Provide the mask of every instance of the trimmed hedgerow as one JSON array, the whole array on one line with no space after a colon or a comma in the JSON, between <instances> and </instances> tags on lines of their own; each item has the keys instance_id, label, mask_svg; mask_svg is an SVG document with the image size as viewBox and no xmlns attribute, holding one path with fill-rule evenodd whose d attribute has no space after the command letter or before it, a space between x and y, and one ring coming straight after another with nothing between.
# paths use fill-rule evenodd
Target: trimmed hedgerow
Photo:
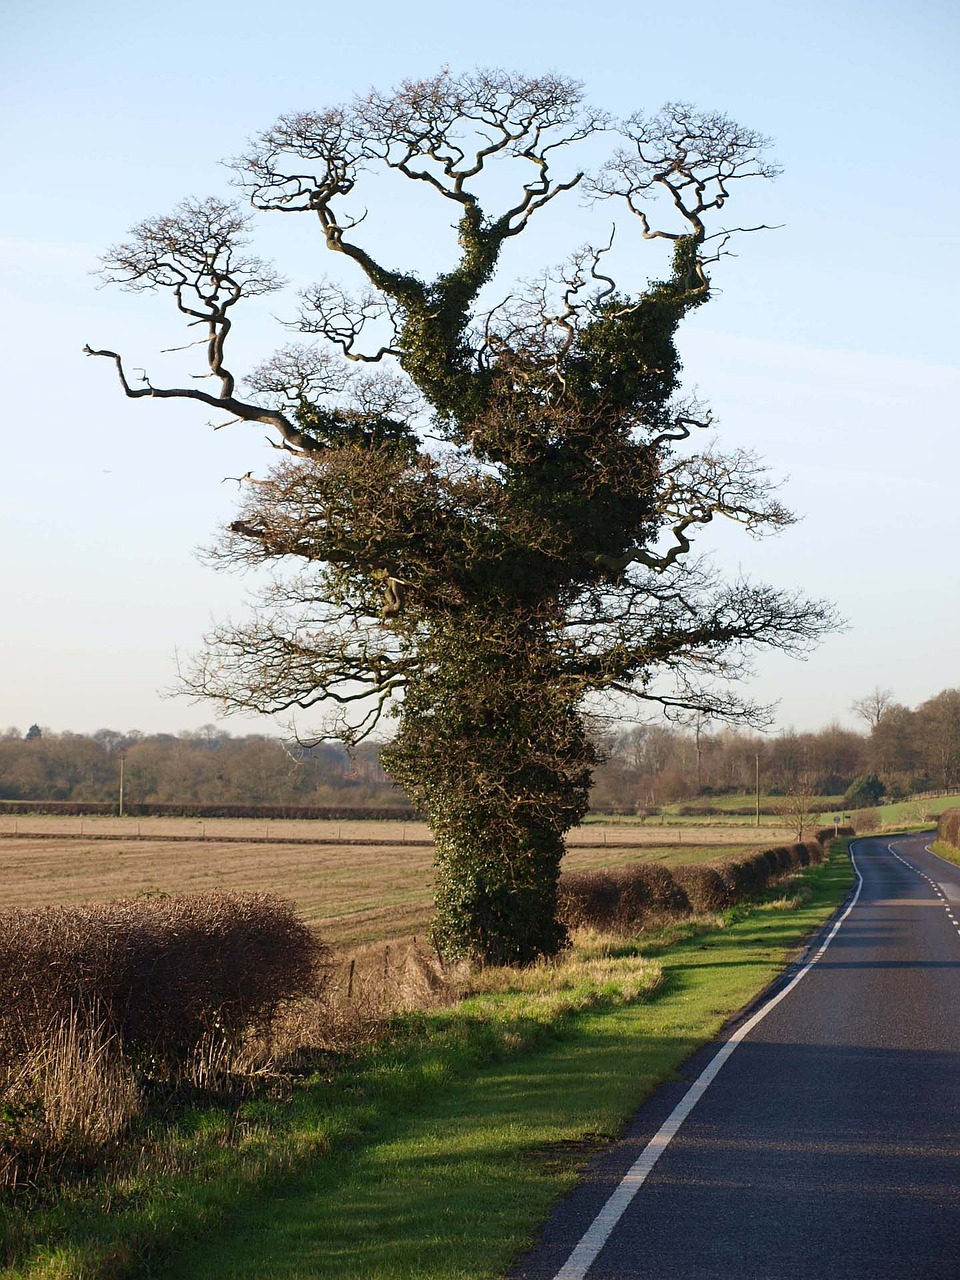
<instances>
[{"instance_id":1,"label":"trimmed hedgerow","mask_svg":"<svg viewBox=\"0 0 960 1280\"><path fill-rule=\"evenodd\" d=\"M856 831L854 827L849 825L843 825L838 827L830 826L822 828L816 832L816 839L822 847L828 846L829 842L838 837L852 837L856 835Z\"/></svg>"},{"instance_id":2,"label":"trimmed hedgerow","mask_svg":"<svg viewBox=\"0 0 960 1280\"><path fill-rule=\"evenodd\" d=\"M673 872L674 877L687 896L691 910L696 913L704 913L718 911L732 904L729 888L716 867L706 864L691 864L674 867Z\"/></svg>"},{"instance_id":3,"label":"trimmed hedgerow","mask_svg":"<svg viewBox=\"0 0 960 1280\"><path fill-rule=\"evenodd\" d=\"M619 928L626 931L641 926L648 918L689 913L690 905L686 895L669 869L657 863L640 862L626 867L619 868L611 874L620 891L616 920Z\"/></svg>"},{"instance_id":4,"label":"trimmed hedgerow","mask_svg":"<svg viewBox=\"0 0 960 1280\"><path fill-rule=\"evenodd\" d=\"M204 819L215 818L287 820L330 820L349 821L372 820L413 822L424 816L411 806L369 808L340 806L308 806L292 804L271 805L177 803L173 802L126 802L123 813L128 817L155 817L159 816ZM109 802L0 800L0 813L14 815L37 814L51 814L62 816L116 815L118 804Z\"/></svg>"},{"instance_id":5,"label":"trimmed hedgerow","mask_svg":"<svg viewBox=\"0 0 960 1280\"><path fill-rule=\"evenodd\" d=\"M718 869L727 886L733 901L738 901L743 898L762 892L773 877L776 869L774 861L766 856L766 852L759 852L743 858L718 863Z\"/></svg>"},{"instance_id":6,"label":"trimmed hedgerow","mask_svg":"<svg viewBox=\"0 0 960 1280\"><path fill-rule=\"evenodd\" d=\"M71 1019L90 1019L107 1025L129 1060L169 1071L189 1062L206 1035L235 1040L248 1030L267 1026L283 1001L316 987L325 948L284 899L272 894L215 893L190 896L127 900L102 905L13 910L0 913L0 1055L8 1062L42 1044L51 1031Z\"/></svg>"},{"instance_id":7,"label":"trimmed hedgerow","mask_svg":"<svg viewBox=\"0 0 960 1280\"><path fill-rule=\"evenodd\" d=\"M611 928L615 923L620 897L620 886L611 874L602 870L569 871L561 875L558 890L558 911L560 919L570 928L589 926L600 928Z\"/></svg>"},{"instance_id":8,"label":"trimmed hedgerow","mask_svg":"<svg viewBox=\"0 0 960 1280\"><path fill-rule=\"evenodd\" d=\"M672 811L682 817L754 817L757 811L755 804L732 807L692 803L679 805ZM783 812L783 806L766 804L761 805L760 814L766 816L777 816ZM813 812L818 814L831 811L832 807L819 808L815 805Z\"/></svg>"},{"instance_id":9,"label":"trimmed hedgerow","mask_svg":"<svg viewBox=\"0 0 960 1280\"><path fill-rule=\"evenodd\" d=\"M634 932L651 922L665 917L720 910L762 892L771 882L793 869L821 861L824 853L819 840L781 846L709 864L680 865L671 869L657 863L637 863L610 871L565 872L560 879L559 900L561 921L568 927L612 928L621 932Z\"/></svg>"}]
</instances>

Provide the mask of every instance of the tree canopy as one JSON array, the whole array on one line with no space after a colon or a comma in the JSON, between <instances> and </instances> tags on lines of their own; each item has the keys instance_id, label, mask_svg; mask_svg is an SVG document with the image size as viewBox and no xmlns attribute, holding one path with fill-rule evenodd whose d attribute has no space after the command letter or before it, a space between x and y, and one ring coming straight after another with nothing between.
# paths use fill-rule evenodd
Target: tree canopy
<instances>
[{"instance_id":1,"label":"tree canopy","mask_svg":"<svg viewBox=\"0 0 960 1280\"><path fill-rule=\"evenodd\" d=\"M210 389L131 382L119 352L86 348L113 361L127 397L187 398L273 430L281 459L265 477L247 477L243 501L214 556L223 565L271 564L281 569L249 624L216 629L189 685L227 708L271 712L307 707L330 713L322 731L358 742L388 713L396 724L386 766L429 815L438 850L436 943L448 954L526 961L564 945L554 897L565 831L583 816L595 753L584 725L585 699L599 694L754 723L763 715L735 686L756 647L803 650L831 624L830 606L742 577L727 583L692 548L697 530L724 516L757 537L791 523L755 455L691 444L711 415L681 388L675 330L710 294L710 273L741 228L720 222L736 182L774 176L762 136L718 114L677 103L618 122L586 104L581 85L562 76L445 72L333 108L281 116L233 165L255 212L316 218L322 241L357 276L359 290L327 278L302 290L297 339L248 373L240 388L226 360L237 305L282 286L275 270L248 250L252 214L218 198L184 201L171 216L144 221L104 259L104 278L127 289L167 291L187 323L202 329ZM363 193L383 207L386 175L447 206L454 216L455 254L448 267L427 277L422 226L408 228L409 263L388 266L366 226ZM603 236L539 278L502 285L497 271L505 245L578 191L603 213ZM632 258L615 279L609 213L670 251L657 280L641 276ZM611 139L609 154L589 171L575 160Z\"/></svg>"},{"instance_id":2,"label":"tree canopy","mask_svg":"<svg viewBox=\"0 0 960 1280\"><path fill-rule=\"evenodd\" d=\"M877 805L886 791L885 785L876 774L871 772L857 776L846 791L844 798L846 804L852 808L867 808Z\"/></svg>"}]
</instances>

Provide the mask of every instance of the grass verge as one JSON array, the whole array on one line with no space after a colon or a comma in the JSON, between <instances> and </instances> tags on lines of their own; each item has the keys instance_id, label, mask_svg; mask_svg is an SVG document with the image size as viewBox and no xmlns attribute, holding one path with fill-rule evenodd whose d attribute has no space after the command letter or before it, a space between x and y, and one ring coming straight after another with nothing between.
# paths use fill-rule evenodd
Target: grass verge
<instances>
[{"instance_id":1,"label":"grass verge","mask_svg":"<svg viewBox=\"0 0 960 1280\"><path fill-rule=\"evenodd\" d=\"M956 865L960 865L960 849L946 841L940 840L934 840L930 846L933 852L945 860Z\"/></svg>"},{"instance_id":2,"label":"grass verge","mask_svg":"<svg viewBox=\"0 0 960 1280\"><path fill-rule=\"evenodd\" d=\"M398 1018L389 1040L342 1061L333 1059L281 1099L194 1111L154 1137L166 1153L166 1174L130 1172L109 1187L89 1187L24 1216L5 1212L2 1280L112 1280L149 1274L173 1280L308 1280L488 1280L503 1275L597 1143L616 1134L641 1101L781 970L786 958L835 908L853 880L848 861L838 849L826 863L804 872L799 890L751 909L736 908L723 919L683 923L633 942L586 938L564 964L523 971L486 971L475 995L450 1009Z\"/></svg>"}]
</instances>

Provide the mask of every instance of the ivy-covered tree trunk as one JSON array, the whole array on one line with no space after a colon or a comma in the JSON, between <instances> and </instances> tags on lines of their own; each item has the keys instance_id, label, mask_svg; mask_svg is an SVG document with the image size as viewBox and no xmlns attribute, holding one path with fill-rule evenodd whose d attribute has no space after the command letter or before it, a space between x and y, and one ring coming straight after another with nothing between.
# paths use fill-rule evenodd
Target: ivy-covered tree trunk
<instances>
[{"instance_id":1,"label":"ivy-covered tree trunk","mask_svg":"<svg viewBox=\"0 0 960 1280\"><path fill-rule=\"evenodd\" d=\"M383 753L384 764L427 813L436 840L436 868L434 940L442 954L494 963L527 963L562 949L567 931L556 919L557 888L565 834L587 811L590 769L596 758L572 699L565 698L554 655L530 627L496 628L489 622L479 634L463 627L460 619L445 633L433 634L431 668L408 685L397 737Z\"/></svg>"},{"instance_id":2,"label":"ivy-covered tree trunk","mask_svg":"<svg viewBox=\"0 0 960 1280\"><path fill-rule=\"evenodd\" d=\"M434 822L436 845L435 917L432 930L434 942L442 956L466 957L494 964L526 964L557 953L567 942L566 928L556 920L558 879L564 848L562 833L530 824L527 830L505 829L488 808L479 805L475 810L455 808L451 813L438 813Z\"/></svg>"},{"instance_id":3,"label":"ivy-covered tree trunk","mask_svg":"<svg viewBox=\"0 0 960 1280\"><path fill-rule=\"evenodd\" d=\"M264 476L241 476L242 506L215 555L225 564L279 567L251 623L217 629L187 688L243 712L320 711L317 735L358 743L389 713L400 728L384 763L429 815L437 845L436 943L447 954L521 963L558 951L565 935L554 914L564 833L584 815L593 756L579 712L595 692L709 716L755 721L761 711L728 687L745 669L744 651L760 646L801 649L831 623L829 607L741 579L727 586L690 550L695 533L723 515L758 535L791 523L751 453L683 450L711 416L682 392L675 332L683 317L710 298L709 268L724 256L735 229L715 226L735 180L774 176L760 135L720 115L676 103L617 122L585 102L580 84L551 74L534 78L495 70L456 76L446 71L337 106L279 117L236 163L255 210L312 218L347 279L324 279L302 291L299 330L309 340L284 347L238 382L225 357L238 303L283 289L284 278L247 249L249 216L218 197L183 202L171 216L145 220L104 259L104 278L129 290L166 290L191 331L203 327L207 381L171 387L128 377L118 351L85 348L113 364L129 398L182 398L275 432L283 460ZM650 264L666 276L634 275L633 251L603 227L603 243L581 247L558 269L490 295L504 246L577 188L617 205L645 242L667 250ZM362 190L374 170L387 171L453 212L456 243L441 272L428 279L416 263L427 222L408 224L413 262L395 269L371 253ZM614 131L620 142L592 176L572 164L578 145ZM406 202L385 211L390 259L398 251Z\"/></svg>"}]
</instances>

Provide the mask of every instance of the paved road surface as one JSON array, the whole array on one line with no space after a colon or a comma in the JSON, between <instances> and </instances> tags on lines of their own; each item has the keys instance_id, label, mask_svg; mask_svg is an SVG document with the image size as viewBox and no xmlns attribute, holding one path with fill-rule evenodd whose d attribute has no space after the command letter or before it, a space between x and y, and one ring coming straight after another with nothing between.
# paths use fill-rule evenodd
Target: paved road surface
<instances>
[{"instance_id":1,"label":"paved road surface","mask_svg":"<svg viewBox=\"0 0 960 1280\"><path fill-rule=\"evenodd\" d=\"M647 1146L718 1051L715 1044L685 1065L683 1082L666 1086L641 1110L624 1141L594 1164L589 1178L554 1214L537 1249L514 1271L517 1280L851 1280L960 1280L960 870L923 851L927 836L858 840L853 851L863 879L859 897L822 956L769 1013L746 1033L661 1154L607 1238L595 1219L636 1161L652 1154Z\"/></svg>"}]
</instances>

